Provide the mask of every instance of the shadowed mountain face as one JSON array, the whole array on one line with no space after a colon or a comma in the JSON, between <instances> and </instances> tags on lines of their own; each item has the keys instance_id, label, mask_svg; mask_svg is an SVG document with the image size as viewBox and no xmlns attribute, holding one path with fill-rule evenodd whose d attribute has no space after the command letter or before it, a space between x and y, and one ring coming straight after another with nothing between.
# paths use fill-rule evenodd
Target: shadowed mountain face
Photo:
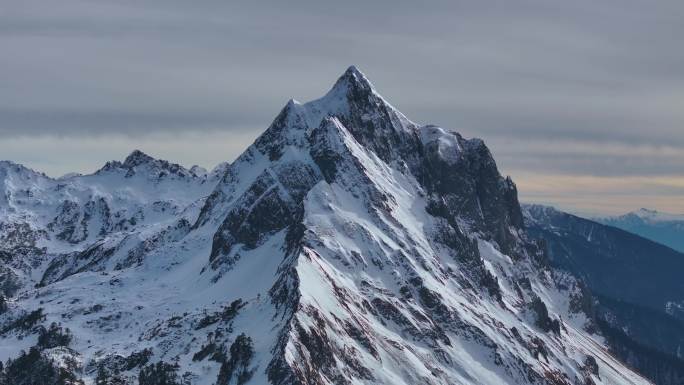
<instances>
[{"instance_id":1,"label":"shadowed mountain face","mask_svg":"<svg viewBox=\"0 0 684 385\"><path fill-rule=\"evenodd\" d=\"M684 283L681 276L684 269L684 255L670 248L628 232L575 216L545 206L527 205L523 207L528 232L531 236L543 239L548 247L550 261L555 267L571 272L585 283L593 293L595 301L592 311L599 327L617 354L660 384L680 384L684 379Z\"/></svg>"},{"instance_id":2,"label":"shadowed mountain face","mask_svg":"<svg viewBox=\"0 0 684 385\"><path fill-rule=\"evenodd\" d=\"M490 151L480 139L466 139L450 129L414 124L382 98L362 73L351 66L324 97L307 103L289 101L270 126L235 162L210 172L184 168L134 151L124 162L110 162L98 173L55 180L12 163L1 163L0 217L3 295L0 304L0 359L13 358L0 375L0 385L14 384L30 372L33 383L53 384L55 376L73 384L233 384L315 385L342 384L645 384L649 382L608 353L601 337L591 332L590 300L571 274L550 268L545 250L526 233L514 182L500 175Z\"/></svg>"},{"instance_id":3,"label":"shadowed mountain face","mask_svg":"<svg viewBox=\"0 0 684 385\"><path fill-rule=\"evenodd\" d=\"M653 210L641 209L621 216L611 217L595 218L596 221L604 224L622 229L670 247L680 252L684 252L684 215L677 215L662 213Z\"/></svg>"},{"instance_id":4,"label":"shadowed mountain face","mask_svg":"<svg viewBox=\"0 0 684 385\"><path fill-rule=\"evenodd\" d=\"M666 311L684 320L684 314L678 311L679 305L684 304L684 280L681 275L684 270L684 255L670 248L628 232L541 206L526 206L529 231L534 236L543 235L554 263L581 276L597 293L661 311Z\"/></svg>"}]
</instances>

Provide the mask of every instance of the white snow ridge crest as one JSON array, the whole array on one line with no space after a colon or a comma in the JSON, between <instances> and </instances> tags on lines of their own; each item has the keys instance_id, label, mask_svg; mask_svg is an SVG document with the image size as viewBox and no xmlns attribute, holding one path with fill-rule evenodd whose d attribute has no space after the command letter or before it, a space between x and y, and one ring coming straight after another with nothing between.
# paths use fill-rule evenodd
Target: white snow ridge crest
<instances>
[{"instance_id":1,"label":"white snow ridge crest","mask_svg":"<svg viewBox=\"0 0 684 385\"><path fill-rule=\"evenodd\" d=\"M323 98L304 104L290 100L271 125L235 162L208 173L191 170L135 152L124 162L111 162L96 174L52 179L13 163L0 163L0 243L2 304L0 358L25 363L28 357L52 365L73 384L152 384L150 378L167 378L177 384L636 384L649 383L609 355L601 337L592 333L591 320L583 313L584 293L574 278L549 268L544 249L526 236L514 182L500 176L490 152L481 140L467 140L451 130L414 124L383 99L363 74L351 66Z\"/></svg>"}]
</instances>

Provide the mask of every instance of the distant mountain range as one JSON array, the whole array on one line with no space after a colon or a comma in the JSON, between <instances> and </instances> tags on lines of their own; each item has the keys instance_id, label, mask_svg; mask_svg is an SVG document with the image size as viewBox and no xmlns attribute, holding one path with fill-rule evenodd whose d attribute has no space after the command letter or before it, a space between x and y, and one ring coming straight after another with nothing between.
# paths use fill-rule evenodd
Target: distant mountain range
<instances>
[{"instance_id":1,"label":"distant mountain range","mask_svg":"<svg viewBox=\"0 0 684 385\"><path fill-rule=\"evenodd\" d=\"M586 284L594 299L593 303L587 304L599 330L606 337L614 353L660 385L681 385L684 380L684 255L668 247L623 230L569 214L547 206L524 205L523 210L527 230L530 236L544 239L552 265L556 268L570 272Z\"/></svg>"},{"instance_id":2,"label":"distant mountain range","mask_svg":"<svg viewBox=\"0 0 684 385\"><path fill-rule=\"evenodd\" d=\"M684 215L670 214L642 208L642 209L623 215L617 216L599 217L593 218L595 221L631 232L670 247L684 253Z\"/></svg>"}]
</instances>

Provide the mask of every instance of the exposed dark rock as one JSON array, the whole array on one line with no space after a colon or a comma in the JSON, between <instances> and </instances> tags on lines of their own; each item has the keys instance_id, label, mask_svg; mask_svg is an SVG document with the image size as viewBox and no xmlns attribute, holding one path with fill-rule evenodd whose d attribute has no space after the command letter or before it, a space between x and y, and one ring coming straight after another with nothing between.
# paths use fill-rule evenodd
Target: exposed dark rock
<instances>
[{"instance_id":1,"label":"exposed dark rock","mask_svg":"<svg viewBox=\"0 0 684 385\"><path fill-rule=\"evenodd\" d=\"M149 360L152 355L152 349L142 349L144 350L133 352L129 356L124 358L118 370L121 371L126 371L131 370L135 368L139 368L147 364Z\"/></svg>"},{"instance_id":2,"label":"exposed dark rock","mask_svg":"<svg viewBox=\"0 0 684 385\"><path fill-rule=\"evenodd\" d=\"M62 346L63 347L69 346L73 337L69 329L65 329L53 322L48 329L41 327L38 338L37 346L43 349L48 349Z\"/></svg>"},{"instance_id":3,"label":"exposed dark rock","mask_svg":"<svg viewBox=\"0 0 684 385\"><path fill-rule=\"evenodd\" d=\"M214 236L210 258L213 268L223 265L230 266L236 262L236 256L229 257L234 246L239 244L248 249L256 247L264 236L271 234L297 224L302 215L302 201L305 195L320 178L319 174L304 163L293 162L264 172L249 188L240 201L226 216L223 222ZM219 257L223 258L219 261L215 261Z\"/></svg>"},{"instance_id":4,"label":"exposed dark rock","mask_svg":"<svg viewBox=\"0 0 684 385\"><path fill-rule=\"evenodd\" d=\"M104 368L100 367L96 375L95 380L95 385L130 385L122 377L116 374L109 374Z\"/></svg>"},{"instance_id":5,"label":"exposed dark rock","mask_svg":"<svg viewBox=\"0 0 684 385\"><path fill-rule=\"evenodd\" d=\"M437 199L432 200L432 214L449 220L452 225L455 218L461 218L494 240L504 253L515 255L519 253L516 247L516 236L509 229L522 229L523 225L522 213L518 201L516 187L510 179L501 177L491 154L482 141L475 139L467 141L459 135L454 133L463 151L457 164L453 165L445 160L434 150L426 149L424 160L415 174L419 176L419 180Z\"/></svg>"},{"instance_id":6,"label":"exposed dark rock","mask_svg":"<svg viewBox=\"0 0 684 385\"><path fill-rule=\"evenodd\" d=\"M106 385L129 385L124 380L121 374L147 365L152 355L152 349L144 349L140 351L136 351L125 357L120 355L110 355L100 360L96 363L91 363L85 370L90 373L97 369L96 379L96 383L98 378Z\"/></svg>"},{"instance_id":7,"label":"exposed dark rock","mask_svg":"<svg viewBox=\"0 0 684 385\"><path fill-rule=\"evenodd\" d=\"M589 355L585 358L584 363L582 368L589 373L598 377L599 375L599 366L594 356Z\"/></svg>"},{"instance_id":8,"label":"exposed dark rock","mask_svg":"<svg viewBox=\"0 0 684 385\"><path fill-rule=\"evenodd\" d=\"M83 251L66 254L62 254L54 258L47 267L37 287L42 287L83 271L96 270L99 265L107 260L116 252L116 248L104 242L99 242L90 246Z\"/></svg>"},{"instance_id":9,"label":"exposed dark rock","mask_svg":"<svg viewBox=\"0 0 684 385\"><path fill-rule=\"evenodd\" d=\"M461 265L464 273L473 283L477 287L485 288L490 295L500 301L501 299L501 290L499 286L498 281L485 266L479 251L476 239L471 239L462 232L454 217L450 217L447 208L441 203L433 200L429 204L427 209L430 214L447 219L442 225L436 235L436 240L452 249L458 261Z\"/></svg>"},{"instance_id":10,"label":"exposed dark rock","mask_svg":"<svg viewBox=\"0 0 684 385\"><path fill-rule=\"evenodd\" d=\"M529 306L534 313L536 317L535 324L544 331L547 332L553 331L556 335L560 335L561 327L559 319L552 319L549 315L548 310L545 304L539 297L534 297Z\"/></svg>"},{"instance_id":11,"label":"exposed dark rock","mask_svg":"<svg viewBox=\"0 0 684 385\"><path fill-rule=\"evenodd\" d=\"M42 308L37 309L37 310L27 313L12 321L2 328L0 334L4 334L14 330L21 331L28 331L45 319Z\"/></svg>"},{"instance_id":12,"label":"exposed dark rock","mask_svg":"<svg viewBox=\"0 0 684 385\"><path fill-rule=\"evenodd\" d=\"M178 365L174 365L161 361L144 367L140 371L138 378L138 385L182 385L180 378L177 373L178 369Z\"/></svg>"},{"instance_id":13,"label":"exposed dark rock","mask_svg":"<svg viewBox=\"0 0 684 385\"><path fill-rule=\"evenodd\" d=\"M348 320L344 322L344 328L348 335L360 343L363 347L367 349L369 353L379 360L380 358L379 354L368 332L363 329L356 326Z\"/></svg>"},{"instance_id":14,"label":"exposed dark rock","mask_svg":"<svg viewBox=\"0 0 684 385\"><path fill-rule=\"evenodd\" d=\"M254 351L251 338L247 336L244 333L239 335L231 345L229 350L230 358L222 364L217 378L216 385L228 385L234 378L237 385L243 385L252 377L254 370L251 366L251 361L254 355Z\"/></svg>"},{"instance_id":15,"label":"exposed dark rock","mask_svg":"<svg viewBox=\"0 0 684 385\"><path fill-rule=\"evenodd\" d=\"M238 300L233 301L229 306L225 307L222 311L207 315L200 319L195 327L195 330L199 330L214 324L220 321L227 323L237 316L239 310L247 304L247 302L244 302L240 299L236 299Z\"/></svg>"},{"instance_id":16,"label":"exposed dark rock","mask_svg":"<svg viewBox=\"0 0 684 385\"><path fill-rule=\"evenodd\" d=\"M132 168L146 163L153 162L155 159L139 150L136 149L127 156L122 165L122 167L127 168Z\"/></svg>"},{"instance_id":17,"label":"exposed dark rock","mask_svg":"<svg viewBox=\"0 0 684 385\"><path fill-rule=\"evenodd\" d=\"M193 355L192 360L195 361L203 361L206 357L210 356L215 357L220 357L223 358L215 361L219 362L223 362L225 358L225 352L222 351L222 347L220 347L217 343L213 342L209 342L201 347L201 349Z\"/></svg>"},{"instance_id":18,"label":"exposed dark rock","mask_svg":"<svg viewBox=\"0 0 684 385\"><path fill-rule=\"evenodd\" d=\"M31 348L28 353L23 352L19 357L13 360L8 360L0 377L0 385L83 385L84 383L77 377L75 363L64 367L56 365L53 361L44 355L36 348Z\"/></svg>"}]
</instances>

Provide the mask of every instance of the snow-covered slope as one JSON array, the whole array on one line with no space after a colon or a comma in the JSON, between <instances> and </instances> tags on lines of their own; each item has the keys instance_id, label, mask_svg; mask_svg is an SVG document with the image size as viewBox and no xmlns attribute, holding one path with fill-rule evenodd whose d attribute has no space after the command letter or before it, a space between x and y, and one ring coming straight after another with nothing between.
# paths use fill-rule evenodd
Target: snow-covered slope
<instances>
[{"instance_id":1,"label":"snow-covered slope","mask_svg":"<svg viewBox=\"0 0 684 385\"><path fill-rule=\"evenodd\" d=\"M20 350L35 346L32 357L51 359L77 382L151 384L150 378L169 377L178 384L639 384L648 382L609 355L601 337L587 332L592 324L582 312L583 294L574 278L550 269L543 247L527 239L514 182L499 175L492 155L480 139L467 140L449 129L416 125L385 101L357 68L350 67L323 98L308 103L288 102L269 128L234 163L208 175L134 153L124 163L110 163L95 174L54 180L14 164L3 163L2 256L7 262L1 282L10 282L0 342L1 359L20 356Z\"/></svg>"}]
</instances>

